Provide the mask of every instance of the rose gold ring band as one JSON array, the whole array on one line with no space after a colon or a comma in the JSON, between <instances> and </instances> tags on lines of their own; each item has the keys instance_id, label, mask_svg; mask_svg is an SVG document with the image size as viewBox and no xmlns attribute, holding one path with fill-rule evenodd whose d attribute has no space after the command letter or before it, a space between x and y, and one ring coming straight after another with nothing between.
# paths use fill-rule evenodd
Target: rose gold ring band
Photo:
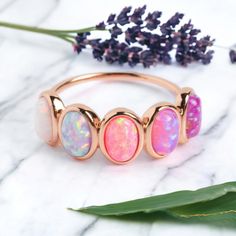
<instances>
[{"instance_id":1,"label":"rose gold ring band","mask_svg":"<svg viewBox=\"0 0 236 236\"><path fill-rule=\"evenodd\" d=\"M171 82L162 78L157 76L153 76L139 73L122 73L118 72L114 73L108 73L110 72L106 73L99 73L89 74L73 77L60 83L52 88L52 91L59 93L66 89L67 88L77 84L98 80L121 81L130 81L137 82L137 81L155 84L166 89L170 91L176 95L180 93L182 91L181 90L178 86Z\"/></svg>"},{"instance_id":2,"label":"rose gold ring band","mask_svg":"<svg viewBox=\"0 0 236 236\"><path fill-rule=\"evenodd\" d=\"M97 73L78 76L68 79L56 85L51 89L41 93L37 106L36 125L37 132L42 139L51 146L56 146L61 143L67 153L79 160L84 160L90 158L99 146L105 156L114 163L119 164L125 164L135 159L143 148L154 158L161 158L171 153L176 147L178 143L184 143L199 133L201 122L201 103L200 99L191 88L181 88L169 81L156 76L136 73L121 73ZM141 119L131 110L124 108L117 108L107 113L101 121L98 116L92 109L82 104L73 104L66 107L58 94L71 86L78 84L97 80L112 81L128 81L149 83L157 85L164 88L173 93L176 97L176 102L172 104L168 102L164 102L158 103L150 107L144 114Z\"/></svg>"}]
</instances>

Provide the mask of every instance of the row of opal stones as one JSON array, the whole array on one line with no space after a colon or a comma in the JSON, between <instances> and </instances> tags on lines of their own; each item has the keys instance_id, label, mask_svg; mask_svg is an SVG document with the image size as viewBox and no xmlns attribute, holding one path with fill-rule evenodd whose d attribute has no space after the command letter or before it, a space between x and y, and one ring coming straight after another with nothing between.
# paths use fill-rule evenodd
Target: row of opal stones
<instances>
[{"instance_id":1,"label":"row of opal stones","mask_svg":"<svg viewBox=\"0 0 236 236\"><path fill-rule=\"evenodd\" d=\"M134 157L138 148L140 139L138 129L133 119L128 116L123 115L119 115L112 118L106 126L103 139L106 151L110 158L116 162L120 163L129 161ZM68 111L64 117L61 126L61 142L65 149L69 154L78 158L82 158L89 153L92 143L92 132L88 120L81 112L75 111ZM171 153L176 147L178 143L180 126L178 115L175 111L169 108L165 108L156 113L154 118L151 130L151 142L153 151L161 156L165 156ZM187 138L191 138L197 135L200 131L201 119L201 102L199 97L195 95L190 95L187 106L186 117L186 134ZM38 103L38 121L36 121L36 127L40 137L47 141L52 135L52 122L50 116L50 110L46 100L43 96ZM37 127L37 122L40 127Z\"/></svg>"}]
</instances>

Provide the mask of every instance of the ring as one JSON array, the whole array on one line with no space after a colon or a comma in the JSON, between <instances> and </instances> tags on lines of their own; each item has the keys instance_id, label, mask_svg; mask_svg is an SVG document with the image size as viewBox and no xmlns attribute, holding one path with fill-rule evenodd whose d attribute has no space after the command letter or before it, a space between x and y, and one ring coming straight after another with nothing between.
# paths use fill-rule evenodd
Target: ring
<instances>
[{"instance_id":1,"label":"ring","mask_svg":"<svg viewBox=\"0 0 236 236\"><path fill-rule=\"evenodd\" d=\"M192 88L181 88L171 82L156 76L134 73L95 73L74 77L66 80L58 84L51 89L41 93L38 100L37 105L35 121L36 131L40 138L48 144L52 146L62 145L67 153L78 160L84 160L90 158L99 147L104 155L112 162L118 164L125 164L135 159L144 147L149 155L155 158L161 158L171 153L176 147L178 143L185 143L191 138L197 135L200 132L202 111L201 110L201 101ZM82 104L65 105L59 95L64 90L74 85L95 80L126 81L150 83L164 88L171 92L177 98L174 104L167 102L158 103L150 107L144 114L141 119L131 110L124 108L117 108L107 113L102 121L93 110Z\"/></svg>"}]
</instances>

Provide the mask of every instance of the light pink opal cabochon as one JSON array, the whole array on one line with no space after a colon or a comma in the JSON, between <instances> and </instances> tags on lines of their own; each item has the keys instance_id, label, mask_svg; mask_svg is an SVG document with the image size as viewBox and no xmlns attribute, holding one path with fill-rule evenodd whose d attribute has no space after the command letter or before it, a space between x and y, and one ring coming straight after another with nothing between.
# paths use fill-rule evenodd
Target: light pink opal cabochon
<instances>
[{"instance_id":1,"label":"light pink opal cabochon","mask_svg":"<svg viewBox=\"0 0 236 236\"><path fill-rule=\"evenodd\" d=\"M52 135L53 133L52 128L52 124L51 111L48 103L46 98L44 97L40 97L36 105L35 124L35 128L37 133L40 138L46 142L50 142L52 139Z\"/></svg>"},{"instance_id":2,"label":"light pink opal cabochon","mask_svg":"<svg viewBox=\"0 0 236 236\"><path fill-rule=\"evenodd\" d=\"M105 129L104 136L104 140L105 148L110 158L117 162L121 162L120 163L128 161L134 156L137 150L139 143L139 135L137 127L134 121L130 118L126 116L122 115L121 116L117 116L111 119L107 125Z\"/></svg>"},{"instance_id":3,"label":"light pink opal cabochon","mask_svg":"<svg viewBox=\"0 0 236 236\"><path fill-rule=\"evenodd\" d=\"M157 113L154 119L151 132L151 138L153 150L158 154L164 156L169 154L174 150L178 143L179 133L180 126L178 117L175 111L171 109L167 108L164 108Z\"/></svg>"},{"instance_id":4,"label":"light pink opal cabochon","mask_svg":"<svg viewBox=\"0 0 236 236\"><path fill-rule=\"evenodd\" d=\"M195 136L199 133L201 126L202 113L201 110L201 101L199 97L197 95L193 94L189 96L187 107L186 122L186 130L187 138L191 138Z\"/></svg>"},{"instance_id":5,"label":"light pink opal cabochon","mask_svg":"<svg viewBox=\"0 0 236 236\"><path fill-rule=\"evenodd\" d=\"M71 155L79 158L85 156L89 151L91 147L92 141L92 136L90 127L88 122L84 115L80 112L74 111L70 111L65 114L61 126L61 140L64 147L67 152Z\"/></svg>"}]
</instances>

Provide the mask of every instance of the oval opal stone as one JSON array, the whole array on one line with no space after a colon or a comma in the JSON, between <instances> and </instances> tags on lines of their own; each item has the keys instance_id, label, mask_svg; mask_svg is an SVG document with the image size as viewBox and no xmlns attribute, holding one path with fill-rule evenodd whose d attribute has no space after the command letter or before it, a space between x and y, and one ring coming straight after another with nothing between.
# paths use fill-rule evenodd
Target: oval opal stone
<instances>
[{"instance_id":1,"label":"oval opal stone","mask_svg":"<svg viewBox=\"0 0 236 236\"><path fill-rule=\"evenodd\" d=\"M201 110L201 102L200 98L196 95L190 95L189 98L187 106L186 123L186 130L187 138L191 138L195 136L199 133L201 126L202 113Z\"/></svg>"},{"instance_id":2,"label":"oval opal stone","mask_svg":"<svg viewBox=\"0 0 236 236\"><path fill-rule=\"evenodd\" d=\"M53 131L52 130L52 126L51 111L48 103L45 97L40 97L36 105L35 124L35 128L37 133L40 138L46 142L50 142L52 139L52 135Z\"/></svg>"},{"instance_id":3,"label":"oval opal stone","mask_svg":"<svg viewBox=\"0 0 236 236\"><path fill-rule=\"evenodd\" d=\"M111 159L115 161L120 163L128 161L133 158L137 150L139 142L139 137L138 130L136 125L132 119L126 116L117 116L110 120L110 121L107 125L104 134L104 142L106 150Z\"/></svg>"},{"instance_id":4,"label":"oval opal stone","mask_svg":"<svg viewBox=\"0 0 236 236\"><path fill-rule=\"evenodd\" d=\"M61 140L64 147L67 152L71 155L77 157L82 157L86 155L89 151L91 147L92 139L91 129L87 120L81 112L74 111L70 111L65 114L61 126Z\"/></svg>"},{"instance_id":5,"label":"oval opal stone","mask_svg":"<svg viewBox=\"0 0 236 236\"><path fill-rule=\"evenodd\" d=\"M151 138L153 150L158 154L164 156L169 154L174 150L178 143L179 133L179 129L180 127L178 117L175 111L171 110L173 109L166 108L159 111L156 115L153 122L151 134Z\"/></svg>"}]
</instances>

